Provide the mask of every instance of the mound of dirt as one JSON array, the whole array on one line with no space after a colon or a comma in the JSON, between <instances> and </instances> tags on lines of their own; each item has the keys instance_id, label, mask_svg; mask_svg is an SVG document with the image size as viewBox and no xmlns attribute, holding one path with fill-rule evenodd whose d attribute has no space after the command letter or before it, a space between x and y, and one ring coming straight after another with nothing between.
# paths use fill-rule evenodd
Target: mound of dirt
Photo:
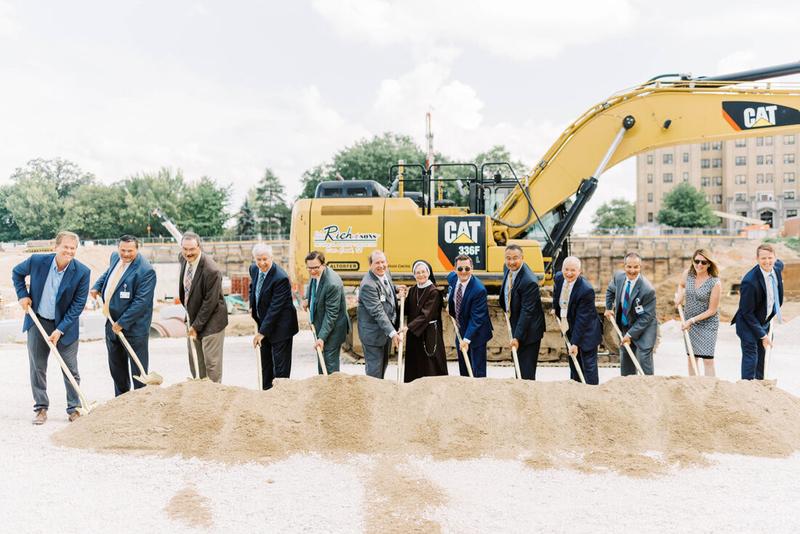
<instances>
[{"instance_id":1,"label":"mound of dirt","mask_svg":"<svg viewBox=\"0 0 800 534\"><path fill-rule=\"evenodd\" d=\"M429 377L398 388L394 383L361 376L336 374L300 380L279 380L271 391L261 392L204 381L190 381L165 388L149 387L120 396L52 436L58 445L105 451L185 456L234 463L253 461L267 462L297 453L316 453L333 456L350 453L407 454L446 459L467 459L485 456L520 459L535 467L563 466L586 470L609 469L633 475L650 475L670 465L704 463L702 453L716 452L775 457L788 456L800 448L800 400L768 383L746 382L731 383L710 378L650 377L620 377L593 388L573 382L533 382L509 380L477 380L458 377Z\"/></svg>"}]
</instances>

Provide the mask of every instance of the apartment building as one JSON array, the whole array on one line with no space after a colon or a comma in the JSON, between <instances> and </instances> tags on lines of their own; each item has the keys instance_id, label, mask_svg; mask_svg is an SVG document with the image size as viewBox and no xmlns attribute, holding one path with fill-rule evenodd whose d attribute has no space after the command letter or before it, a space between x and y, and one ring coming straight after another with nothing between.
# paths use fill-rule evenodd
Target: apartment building
<instances>
[{"instance_id":1,"label":"apartment building","mask_svg":"<svg viewBox=\"0 0 800 534\"><path fill-rule=\"evenodd\" d=\"M704 193L713 210L760 220L778 229L787 218L797 216L800 209L797 180L800 174L800 146L797 134L753 137L663 148L637 155L637 187L636 220L637 226L657 224L657 214L661 208L664 195L679 183L687 182ZM745 225L740 221L723 219L721 225L732 230Z\"/></svg>"}]
</instances>

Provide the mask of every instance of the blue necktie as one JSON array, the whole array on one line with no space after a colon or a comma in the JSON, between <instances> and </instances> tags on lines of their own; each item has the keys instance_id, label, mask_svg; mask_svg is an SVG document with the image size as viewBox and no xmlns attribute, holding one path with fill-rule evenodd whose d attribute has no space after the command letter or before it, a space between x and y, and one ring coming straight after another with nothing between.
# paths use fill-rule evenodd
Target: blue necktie
<instances>
[{"instance_id":1,"label":"blue necktie","mask_svg":"<svg viewBox=\"0 0 800 534\"><path fill-rule=\"evenodd\" d=\"M626 282L623 300L622 305L622 314L621 321L623 326L626 327L629 325L628 314L630 303L630 295L631 283L629 279Z\"/></svg>"},{"instance_id":2,"label":"blue necktie","mask_svg":"<svg viewBox=\"0 0 800 534\"><path fill-rule=\"evenodd\" d=\"M309 320L313 322L314 313L315 297L316 290L317 284L316 286L317 279L312 278L309 291L310 295L309 304Z\"/></svg>"},{"instance_id":3,"label":"blue necktie","mask_svg":"<svg viewBox=\"0 0 800 534\"><path fill-rule=\"evenodd\" d=\"M778 323L782 323L782 319L780 307L780 301L779 294L776 277L774 276L774 272L770 272L769 276L771 284L773 290L774 310L775 316L777 317Z\"/></svg>"},{"instance_id":4,"label":"blue necktie","mask_svg":"<svg viewBox=\"0 0 800 534\"><path fill-rule=\"evenodd\" d=\"M259 272L259 276L257 282L255 292L256 306L258 306L261 292L263 285L263 283L265 278L265 274L262 270L262 272Z\"/></svg>"}]
</instances>

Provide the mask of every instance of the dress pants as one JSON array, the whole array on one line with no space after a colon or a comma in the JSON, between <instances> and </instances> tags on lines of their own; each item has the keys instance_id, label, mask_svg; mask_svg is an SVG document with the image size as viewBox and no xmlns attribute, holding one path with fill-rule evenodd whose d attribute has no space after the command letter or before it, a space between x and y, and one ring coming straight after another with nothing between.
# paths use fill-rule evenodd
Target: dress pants
<instances>
[{"instance_id":1,"label":"dress pants","mask_svg":"<svg viewBox=\"0 0 800 534\"><path fill-rule=\"evenodd\" d=\"M536 341L536 342L520 346L517 351L521 376L522 379L529 380L535 380L541 341L541 340Z\"/></svg>"},{"instance_id":2,"label":"dress pants","mask_svg":"<svg viewBox=\"0 0 800 534\"><path fill-rule=\"evenodd\" d=\"M323 351L323 356L328 374L331 374L340 371L340 350L343 341L329 339L330 343L326 341ZM318 374L322 374L322 369L318 362L317 366L318 368Z\"/></svg>"},{"instance_id":3,"label":"dress pants","mask_svg":"<svg viewBox=\"0 0 800 534\"><path fill-rule=\"evenodd\" d=\"M599 378L597 360L597 348L587 351L583 350L579 348L577 357L576 357L587 385L599 385ZM570 374L570 378L575 381L581 381L571 357L569 357Z\"/></svg>"},{"instance_id":4,"label":"dress pants","mask_svg":"<svg viewBox=\"0 0 800 534\"><path fill-rule=\"evenodd\" d=\"M388 365L389 355L391 347L391 338L384 345L380 346L362 344L366 367L366 375L376 378L383 379Z\"/></svg>"},{"instance_id":5,"label":"dress pants","mask_svg":"<svg viewBox=\"0 0 800 534\"><path fill-rule=\"evenodd\" d=\"M262 368L262 387L264 390L271 389L275 378L289 378L291 371L293 336L285 340L269 342L266 338L262 339L260 349L260 353Z\"/></svg>"},{"instance_id":6,"label":"dress pants","mask_svg":"<svg viewBox=\"0 0 800 534\"><path fill-rule=\"evenodd\" d=\"M764 380L765 349L760 340L752 341L741 339L742 358L741 365L741 378L744 380L753 380L751 379Z\"/></svg>"},{"instance_id":7,"label":"dress pants","mask_svg":"<svg viewBox=\"0 0 800 534\"><path fill-rule=\"evenodd\" d=\"M109 369L114 384L115 396L119 396L131 390L131 380L135 389L141 388L146 385L131 377L135 375L139 376L140 371L126 349L119 337L112 331L110 323L106 321L106 334L105 338L108 354ZM149 335L132 337L126 335L126 339L140 360L145 371L148 372L149 358Z\"/></svg>"},{"instance_id":8,"label":"dress pants","mask_svg":"<svg viewBox=\"0 0 800 534\"><path fill-rule=\"evenodd\" d=\"M654 375L653 356L653 347L644 348L636 346L636 341L632 340L630 346L634 354L637 358L645 375ZM637 370L632 360L631 360L625 347L621 344L619 349L620 353L620 358L621 376L637 375Z\"/></svg>"},{"instance_id":9,"label":"dress pants","mask_svg":"<svg viewBox=\"0 0 800 534\"><path fill-rule=\"evenodd\" d=\"M486 377L487 371L486 342L480 345L469 344L468 354L472 368L473 374L475 378ZM458 345L458 340L456 339L456 344L458 356L459 371L461 376L469 376L463 357L463 354Z\"/></svg>"},{"instance_id":10,"label":"dress pants","mask_svg":"<svg viewBox=\"0 0 800 534\"><path fill-rule=\"evenodd\" d=\"M29 356L31 386L34 399L34 410L49 408L49 398L46 391L47 383L46 372L50 347L34 324L27 332L27 344ZM59 341L57 345L58 350L77 383L80 384L80 379L77 362L77 356L79 340L75 340L72 344L64 345ZM73 413L81 404L77 393L62 370L66 392L67 408L67 413ZM38 317L45 331L50 335L55 329L55 321Z\"/></svg>"},{"instance_id":11,"label":"dress pants","mask_svg":"<svg viewBox=\"0 0 800 534\"><path fill-rule=\"evenodd\" d=\"M208 378L214 382L220 383L222 375L223 351L223 345L225 334L225 329L217 333L202 336L195 339L194 344L196 348L197 354L200 378ZM187 346L189 350L189 361L190 371L195 377L191 344L194 342L191 338L187 338Z\"/></svg>"}]
</instances>

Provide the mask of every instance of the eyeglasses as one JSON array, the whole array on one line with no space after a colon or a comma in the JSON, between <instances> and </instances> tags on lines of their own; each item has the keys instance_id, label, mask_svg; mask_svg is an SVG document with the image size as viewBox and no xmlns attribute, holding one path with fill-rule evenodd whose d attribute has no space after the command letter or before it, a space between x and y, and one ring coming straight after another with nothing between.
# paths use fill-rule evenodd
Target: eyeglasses
<instances>
[{"instance_id":1,"label":"eyeglasses","mask_svg":"<svg viewBox=\"0 0 800 534\"><path fill-rule=\"evenodd\" d=\"M694 259L693 261L695 265L708 265L710 262L706 260L698 259Z\"/></svg>"},{"instance_id":2,"label":"eyeglasses","mask_svg":"<svg viewBox=\"0 0 800 534\"><path fill-rule=\"evenodd\" d=\"M462 267L457 267L457 271L460 272L470 272L472 269L472 267L468 266L460 266Z\"/></svg>"},{"instance_id":3,"label":"eyeglasses","mask_svg":"<svg viewBox=\"0 0 800 534\"><path fill-rule=\"evenodd\" d=\"M319 266L307 266L307 270L311 271L313 270L317 270L321 268L321 265L317 265Z\"/></svg>"}]
</instances>

